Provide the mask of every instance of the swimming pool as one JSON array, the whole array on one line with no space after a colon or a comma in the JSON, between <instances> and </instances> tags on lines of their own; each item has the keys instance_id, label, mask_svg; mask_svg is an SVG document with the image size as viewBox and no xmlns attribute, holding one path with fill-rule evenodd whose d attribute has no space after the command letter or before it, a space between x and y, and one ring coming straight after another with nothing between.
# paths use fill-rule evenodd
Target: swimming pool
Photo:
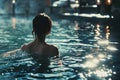
<instances>
[{"instance_id":1,"label":"swimming pool","mask_svg":"<svg viewBox=\"0 0 120 80\"><path fill-rule=\"evenodd\" d=\"M106 36L105 30L104 32L105 26L106 25L97 24L102 28L96 29L96 24L92 23L83 22L79 22L81 25L86 27L86 29L78 30L79 31L74 30L75 23L72 21L64 19L53 19L53 25L51 34L47 36L46 42L50 44L56 45L59 49L60 54L60 58L55 59L51 59L51 62L48 68L41 68L40 65L35 62L31 56L30 56L26 53L19 50L15 54L3 56L0 59L0 80L8 80L6 79L13 80L43 80L41 79L50 80L118 80L119 77L115 77L118 73L116 69L120 66L114 64L115 60L114 54L116 53L118 49L116 48L117 42L111 42L110 39L106 39L105 34ZM33 17L31 16L28 20L27 18L15 17L5 17L0 19L0 54L4 54L4 52L5 52L19 48L22 44L27 43L33 40L32 29L31 31L32 26L31 21ZM88 27L92 27L92 28L88 33L87 28Z\"/></svg>"}]
</instances>

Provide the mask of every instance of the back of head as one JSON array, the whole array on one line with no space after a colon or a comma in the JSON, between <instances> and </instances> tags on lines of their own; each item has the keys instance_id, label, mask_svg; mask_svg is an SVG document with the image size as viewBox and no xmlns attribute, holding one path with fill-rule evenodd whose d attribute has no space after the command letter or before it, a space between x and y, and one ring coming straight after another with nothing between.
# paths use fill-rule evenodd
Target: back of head
<instances>
[{"instance_id":1,"label":"back of head","mask_svg":"<svg viewBox=\"0 0 120 80\"><path fill-rule=\"evenodd\" d=\"M52 23L50 17L44 13L40 13L40 14L36 16L33 20L33 30L35 33L35 35L39 36L43 35L47 35L51 30Z\"/></svg>"}]
</instances>

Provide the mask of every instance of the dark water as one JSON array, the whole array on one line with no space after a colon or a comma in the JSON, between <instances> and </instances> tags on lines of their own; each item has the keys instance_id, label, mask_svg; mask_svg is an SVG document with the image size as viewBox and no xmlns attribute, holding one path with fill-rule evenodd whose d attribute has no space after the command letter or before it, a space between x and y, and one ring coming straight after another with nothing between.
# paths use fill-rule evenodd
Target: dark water
<instances>
[{"instance_id":1,"label":"dark water","mask_svg":"<svg viewBox=\"0 0 120 80\"><path fill-rule=\"evenodd\" d=\"M0 80L30 80L39 80L43 79L50 80L119 80L120 69L120 65L119 62L120 62L118 54L119 54L119 47L118 49L119 42L116 40L112 40L114 39L112 28L114 26L110 26L106 29L107 23L106 25L83 21L82 22L78 22L63 19L53 19L53 25L51 34L47 36L46 42L50 44L56 45L59 49L60 54L60 58L55 59L51 59L51 62L48 68L41 67L40 64L36 63L28 54L19 50L14 54L9 55L5 53L3 52L5 52L16 49L21 47L22 44L27 43L33 40L34 38L32 34L31 35L32 28L31 30L32 26L31 21L33 17L28 18L30 19L18 17L14 18L10 17L1 17L0 22L0 54L5 55L0 58ZM75 26L77 26L77 23L79 23L79 24L81 28L80 30L75 30Z\"/></svg>"}]
</instances>

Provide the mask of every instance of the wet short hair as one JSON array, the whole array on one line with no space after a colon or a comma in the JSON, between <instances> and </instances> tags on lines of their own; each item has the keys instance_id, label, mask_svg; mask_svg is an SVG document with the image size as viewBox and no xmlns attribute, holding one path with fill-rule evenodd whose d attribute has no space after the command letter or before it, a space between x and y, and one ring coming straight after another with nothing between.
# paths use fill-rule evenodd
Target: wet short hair
<instances>
[{"instance_id":1,"label":"wet short hair","mask_svg":"<svg viewBox=\"0 0 120 80\"><path fill-rule=\"evenodd\" d=\"M33 20L33 31L36 33L34 34L38 36L43 35L47 35L51 30L52 22L50 18L47 14L43 13L41 13L37 15Z\"/></svg>"}]
</instances>

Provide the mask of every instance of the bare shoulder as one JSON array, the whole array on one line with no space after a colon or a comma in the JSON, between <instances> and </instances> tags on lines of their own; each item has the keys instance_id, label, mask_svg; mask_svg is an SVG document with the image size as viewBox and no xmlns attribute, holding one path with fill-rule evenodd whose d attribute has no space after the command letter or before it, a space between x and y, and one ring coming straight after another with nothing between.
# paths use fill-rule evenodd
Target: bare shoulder
<instances>
[{"instance_id":1,"label":"bare shoulder","mask_svg":"<svg viewBox=\"0 0 120 80\"><path fill-rule=\"evenodd\" d=\"M56 51L58 51L58 48L52 45L50 45L51 50Z\"/></svg>"},{"instance_id":2,"label":"bare shoulder","mask_svg":"<svg viewBox=\"0 0 120 80\"><path fill-rule=\"evenodd\" d=\"M28 52L29 44L24 44L23 46L22 44L21 50Z\"/></svg>"},{"instance_id":3,"label":"bare shoulder","mask_svg":"<svg viewBox=\"0 0 120 80\"><path fill-rule=\"evenodd\" d=\"M52 54L52 56L59 56L59 53L58 48L52 45L50 45L50 51Z\"/></svg>"}]
</instances>

